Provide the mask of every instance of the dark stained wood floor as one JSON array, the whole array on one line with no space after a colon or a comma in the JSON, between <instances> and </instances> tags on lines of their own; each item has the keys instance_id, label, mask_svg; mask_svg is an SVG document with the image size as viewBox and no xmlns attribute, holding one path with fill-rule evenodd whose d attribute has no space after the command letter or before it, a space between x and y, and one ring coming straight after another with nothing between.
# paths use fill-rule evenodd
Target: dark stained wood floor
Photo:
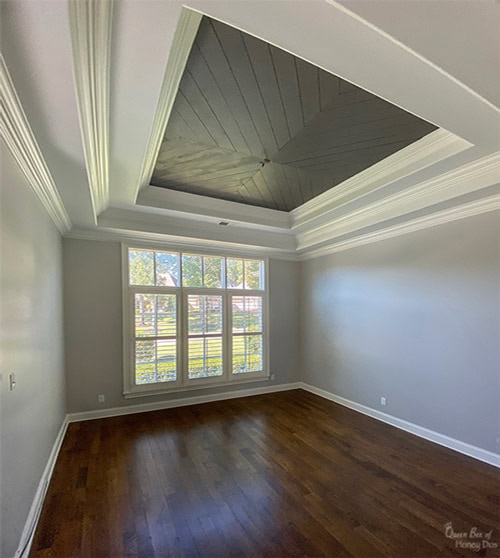
<instances>
[{"instance_id":1,"label":"dark stained wood floor","mask_svg":"<svg viewBox=\"0 0 500 558\"><path fill-rule=\"evenodd\" d=\"M445 536L445 524L451 521L454 532L493 530L489 544L500 543L498 470L313 395L300 390L174 409L70 424L52 479L31 550L31 557L169 557L280 556L371 557L499 556L498 549L476 551L456 547L456 541Z\"/></svg>"}]
</instances>

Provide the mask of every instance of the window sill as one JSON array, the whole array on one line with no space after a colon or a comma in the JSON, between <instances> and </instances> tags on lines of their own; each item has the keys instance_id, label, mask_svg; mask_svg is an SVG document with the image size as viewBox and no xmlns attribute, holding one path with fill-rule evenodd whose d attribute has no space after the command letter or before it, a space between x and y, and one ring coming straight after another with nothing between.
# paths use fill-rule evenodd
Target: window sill
<instances>
[{"instance_id":1,"label":"window sill","mask_svg":"<svg viewBox=\"0 0 500 558\"><path fill-rule=\"evenodd\" d=\"M235 386L251 383L270 381L270 375L256 377L237 380L209 383L205 383L196 385L171 387L172 388L153 389L145 391L129 391L123 392L123 398L128 399L147 397L162 395L173 393L188 392L200 390L212 389L220 387Z\"/></svg>"}]
</instances>

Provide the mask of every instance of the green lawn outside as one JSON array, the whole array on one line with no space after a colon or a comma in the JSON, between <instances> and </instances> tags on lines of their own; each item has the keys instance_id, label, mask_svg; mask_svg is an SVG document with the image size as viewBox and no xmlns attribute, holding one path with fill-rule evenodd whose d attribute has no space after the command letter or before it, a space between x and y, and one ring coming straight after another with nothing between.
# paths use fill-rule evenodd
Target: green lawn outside
<instances>
[{"instance_id":1,"label":"green lawn outside","mask_svg":"<svg viewBox=\"0 0 500 558\"><path fill-rule=\"evenodd\" d=\"M160 357L155 371L154 354L154 347L155 341L137 341L137 352L140 356L140 360L136 362L136 384L176 381L176 341L164 342L159 348ZM189 360L189 379L222 375L222 359L220 355L220 347L208 344L205 362L203 358L203 339L191 339L189 343L189 354L193 356ZM247 337L246 357L245 361L245 337L233 337L233 373L243 373L262 370L261 343L261 336L256 335Z\"/></svg>"}]
</instances>

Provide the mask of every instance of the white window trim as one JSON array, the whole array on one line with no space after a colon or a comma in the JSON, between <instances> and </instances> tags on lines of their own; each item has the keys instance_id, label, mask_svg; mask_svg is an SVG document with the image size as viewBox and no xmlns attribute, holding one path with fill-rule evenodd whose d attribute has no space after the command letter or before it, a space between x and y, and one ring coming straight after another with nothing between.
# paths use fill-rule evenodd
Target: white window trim
<instances>
[{"instance_id":1,"label":"white window trim","mask_svg":"<svg viewBox=\"0 0 500 558\"><path fill-rule=\"evenodd\" d=\"M184 249L167 245L151 245L140 243L121 243L123 357L123 394L125 398L132 398L203 389L266 381L270 380L269 281L269 258L252 253L220 252L200 250L191 247ZM264 290L236 289L222 289L191 287L169 287L129 286L128 253L129 249L160 251L253 260L260 260L264 262ZM154 293L177 294L177 314L178 342L177 346L178 376L175 382L135 385L134 348L133 320L135 315L133 307L133 295L137 292L149 292ZM221 377L187 379L187 347L184 342L186 338L186 330L184 306L189 293L196 294L221 294L225 299L223 321L229 333L223 336L224 371ZM232 333L230 329L231 317L231 309L228 303L230 296L261 296L263 305L263 370L258 372L249 372L238 374L231 374L231 351Z\"/></svg>"}]
</instances>

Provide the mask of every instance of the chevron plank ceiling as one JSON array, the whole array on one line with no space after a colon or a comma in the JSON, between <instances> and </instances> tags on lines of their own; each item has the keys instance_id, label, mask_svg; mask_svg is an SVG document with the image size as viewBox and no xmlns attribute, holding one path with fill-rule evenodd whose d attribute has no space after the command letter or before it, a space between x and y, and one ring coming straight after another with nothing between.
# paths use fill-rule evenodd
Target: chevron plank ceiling
<instances>
[{"instance_id":1,"label":"chevron plank ceiling","mask_svg":"<svg viewBox=\"0 0 500 558\"><path fill-rule=\"evenodd\" d=\"M282 50L224 24L204 17L201 23L185 69L151 179L151 185L284 211L293 209L423 137L436 127L369 93Z\"/></svg>"}]
</instances>

